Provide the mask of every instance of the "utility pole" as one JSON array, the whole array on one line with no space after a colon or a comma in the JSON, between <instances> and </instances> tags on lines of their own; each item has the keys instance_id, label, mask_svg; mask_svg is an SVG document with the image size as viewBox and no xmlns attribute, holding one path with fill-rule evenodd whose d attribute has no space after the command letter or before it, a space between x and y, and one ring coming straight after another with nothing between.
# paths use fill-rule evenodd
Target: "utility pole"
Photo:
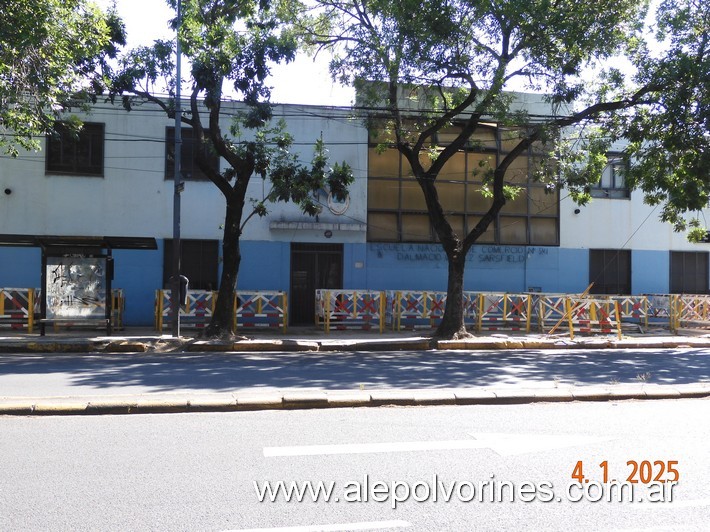
<instances>
[{"instance_id":1,"label":"utility pole","mask_svg":"<svg viewBox=\"0 0 710 532\"><path fill-rule=\"evenodd\" d=\"M181 149L182 145L181 130L181 48L179 35L181 26L181 0L177 0L176 59L175 119L174 136L174 186L173 209L173 246L172 269L173 273L171 291L171 308L172 312L171 321L172 337L180 337L180 311L181 303L180 298L181 278L180 265L181 237L180 233L181 199L180 194L184 188L184 184L181 179Z\"/></svg>"}]
</instances>

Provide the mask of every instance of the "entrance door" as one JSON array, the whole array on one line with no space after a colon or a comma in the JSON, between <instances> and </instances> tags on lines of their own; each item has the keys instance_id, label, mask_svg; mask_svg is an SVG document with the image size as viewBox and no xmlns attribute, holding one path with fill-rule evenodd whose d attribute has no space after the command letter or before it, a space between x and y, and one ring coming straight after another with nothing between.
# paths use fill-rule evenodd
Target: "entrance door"
<instances>
[{"instance_id":1,"label":"entrance door","mask_svg":"<svg viewBox=\"0 0 710 532\"><path fill-rule=\"evenodd\" d=\"M291 248L290 325L313 325L315 321L315 289L336 289L342 288L343 270L343 244L302 244L292 243Z\"/></svg>"}]
</instances>

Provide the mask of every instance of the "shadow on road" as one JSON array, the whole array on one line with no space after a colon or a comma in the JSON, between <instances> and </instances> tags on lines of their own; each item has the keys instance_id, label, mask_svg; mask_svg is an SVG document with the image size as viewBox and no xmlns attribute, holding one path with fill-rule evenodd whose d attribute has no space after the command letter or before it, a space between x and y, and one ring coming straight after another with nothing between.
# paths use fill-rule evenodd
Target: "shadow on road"
<instances>
[{"instance_id":1,"label":"shadow on road","mask_svg":"<svg viewBox=\"0 0 710 532\"><path fill-rule=\"evenodd\" d=\"M460 351L359 353L284 353L169 355L89 355L0 356L0 384L4 376L15 378L57 374L71 387L116 388L138 386L161 392L182 390L227 391L273 388L319 388L331 390L367 388L438 388L515 385L528 387L577 384L653 383L658 384L678 384L710 381L710 351L699 349L672 350L528 351L464 352Z\"/></svg>"}]
</instances>

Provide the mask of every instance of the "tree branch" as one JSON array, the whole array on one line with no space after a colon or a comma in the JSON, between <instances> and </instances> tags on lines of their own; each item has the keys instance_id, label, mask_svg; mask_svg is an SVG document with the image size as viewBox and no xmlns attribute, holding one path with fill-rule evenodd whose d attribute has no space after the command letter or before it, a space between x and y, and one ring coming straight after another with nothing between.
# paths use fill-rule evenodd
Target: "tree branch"
<instances>
[{"instance_id":1,"label":"tree branch","mask_svg":"<svg viewBox=\"0 0 710 532\"><path fill-rule=\"evenodd\" d=\"M196 149L196 161L199 167L218 188L223 194L228 202L232 194L232 188L224 177L220 173L215 171L206 161L201 148L205 140L204 128L202 124L198 101L199 88L195 84L190 99L191 112L193 117L193 137L200 149ZM215 149L219 155L222 155L216 144L214 144ZM214 143L212 136L212 131L210 131L210 136Z\"/></svg>"}]
</instances>

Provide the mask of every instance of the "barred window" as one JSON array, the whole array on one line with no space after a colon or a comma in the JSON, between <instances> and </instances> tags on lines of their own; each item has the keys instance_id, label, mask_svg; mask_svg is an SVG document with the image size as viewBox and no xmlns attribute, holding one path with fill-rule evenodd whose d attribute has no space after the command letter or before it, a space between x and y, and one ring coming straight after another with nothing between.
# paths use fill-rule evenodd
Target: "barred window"
<instances>
[{"instance_id":1,"label":"barred window","mask_svg":"<svg viewBox=\"0 0 710 532\"><path fill-rule=\"evenodd\" d=\"M625 178L628 167L621 157L621 154L616 153L608 154L608 163L604 170L600 181L591 187L591 196L599 198L622 199L626 199L630 198L630 191L627 186Z\"/></svg>"},{"instance_id":2,"label":"barred window","mask_svg":"<svg viewBox=\"0 0 710 532\"><path fill-rule=\"evenodd\" d=\"M181 174L183 179L188 180L207 180L209 179L197 164L196 159L199 148L206 158L210 167L216 171L219 171L219 157L207 143L199 147L193 136L193 130L190 128L181 128ZM166 127L166 154L165 179L170 180L174 178L175 158L174 160L175 142L175 127Z\"/></svg>"},{"instance_id":3,"label":"barred window","mask_svg":"<svg viewBox=\"0 0 710 532\"><path fill-rule=\"evenodd\" d=\"M46 174L90 176L102 177L104 173L104 123L85 123L78 129L65 122L56 122L52 132L47 135L46 168Z\"/></svg>"}]
</instances>

